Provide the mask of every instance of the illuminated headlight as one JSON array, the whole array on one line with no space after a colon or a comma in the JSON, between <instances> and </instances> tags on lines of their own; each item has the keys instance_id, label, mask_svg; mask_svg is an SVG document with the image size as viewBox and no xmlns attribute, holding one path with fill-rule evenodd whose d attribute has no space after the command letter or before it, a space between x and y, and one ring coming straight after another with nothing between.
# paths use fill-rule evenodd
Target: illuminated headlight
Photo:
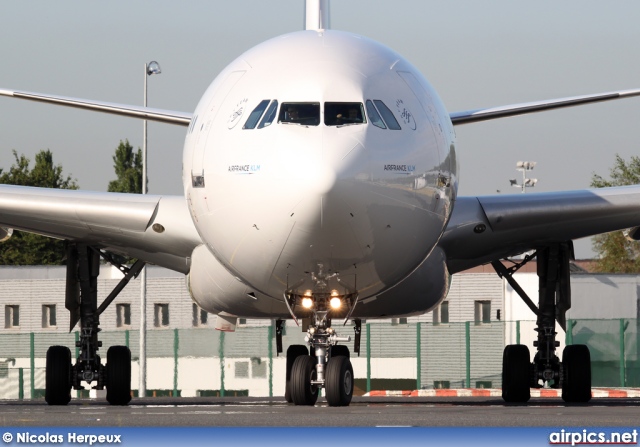
<instances>
[{"instance_id":1,"label":"illuminated headlight","mask_svg":"<svg viewBox=\"0 0 640 447\"><path fill-rule=\"evenodd\" d=\"M330 301L330 305L332 309L338 309L341 307L342 303L340 299L341 298L333 297Z\"/></svg>"},{"instance_id":2,"label":"illuminated headlight","mask_svg":"<svg viewBox=\"0 0 640 447\"><path fill-rule=\"evenodd\" d=\"M310 335L314 335L316 331L317 330L313 327L310 327L308 330L308 331Z\"/></svg>"},{"instance_id":3,"label":"illuminated headlight","mask_svg":"<svg viewBox=\"0 0 640 447\"><path fill-rule=\"evenodd\" d=\"M312 299L308 297L304 297L301 303L304 308L309 309L313 306L313 301Z\"/></svg>"}]
</instances>

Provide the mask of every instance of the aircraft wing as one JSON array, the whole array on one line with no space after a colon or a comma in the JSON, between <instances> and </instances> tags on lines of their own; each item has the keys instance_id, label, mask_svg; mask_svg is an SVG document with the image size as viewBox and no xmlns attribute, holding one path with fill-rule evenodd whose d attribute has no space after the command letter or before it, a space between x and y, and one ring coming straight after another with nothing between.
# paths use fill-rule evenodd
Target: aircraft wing
<instances>
[{"instance_id":1,"label":"aircraft wing","mask_svg":"<svg viewBox=\"0 0 640 447\"><path fill-rule=\"evenodd\" d=\"M450 114L450 119L454 125L458 125L525 114L581 105L590 103L607 101L637 96L640 96L640 89L627 90L571 97L533 102L465 111L455 112Z\"/></svg>"},{"instance_id":2,"label":"aircraft wing","mask_svg":"<svg viewBox=\"0 0 640 447\"><path fill-rule=\"evenodd\" d=\"M83 242L123 255L129 256L184 273L189 272L189 260L194 248L202 243L193 223L184 197L94 192L0 185L0 226L61 239Z\"/></svg>"},{"instance_id":3,"label":"aircraft wing","mask_svg":"<svg viewBox=\"0 0 640 447\"><path fill-rule=\"evenodd\" d=\"M119 115L185 126L189 126L193 114L189 113L121 104L75 98L45 94L4 89L0 89L0 96L5 96L28 100L48 103Z\"/></svg>"},{"instance_id":4,"label":"aircraft wing","mask_svg":"<svg viewBox=\"0 0 640 447\"><path fill-rule=\"evenodd\" d=\"M445 251L449 270L453 273L496 260L522 253L553 242L561 242L613 231L640 226L640 186L620 187L560 192L502 195L479 197L459 197L456 201L452 215L439 245Z\"/></svg>"}]
</instances>

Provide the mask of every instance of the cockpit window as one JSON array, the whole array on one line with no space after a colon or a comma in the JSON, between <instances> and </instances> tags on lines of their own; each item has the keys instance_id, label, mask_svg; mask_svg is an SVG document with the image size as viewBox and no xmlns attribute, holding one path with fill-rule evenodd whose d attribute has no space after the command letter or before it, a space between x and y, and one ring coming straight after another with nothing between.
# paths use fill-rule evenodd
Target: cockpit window
<instances>
[{"instance_id":1,"label":"cockpit window","mask_svg":"<svg viewBox=\"0 0 640 447\"><path fill-rule=\"evenodd\" d=\"M271 125L276 115L278 104L278 100L272 100L268 108L258 126L258 129L260 129Z\"/></svg>"},{"instance_id":2,"label":"cockpit window","mask_svg":"<svg viewBox=\"0 0 640 447\"><path fill-rule=\"evenodd\" d=\"M380 113L388 128L392 130L401 130L401 128L393 114L389 108L380 100L373 100L374 103L377 109Z\"/></svg>"},{"instance_id":3,"label":"cockpit window","mask_svg":"<svg viewBox=\"0 0 640 447\"><path fill-rule=\"evenodd\" d=\"M363 107L362 103L334 102L325 102L324 109L324 124L328 126L338 126L358 124L362 124L366 122L363 111Z\"/></svg>"},{"instance_id":4,"label":"cockpit window","mask_svg":"<svg viewBox=\"0 0 640 447\"><path fill-rule=\"evenodd\" d=\"M320 103L283 103L278 118L278 123L289 124L295 124L307 126L317 126L320 122Z\"/></svg>"},{"instance_id":5,"label":"cockpit window","mask_svg":"<svg viewBox=\"0 0 640 447\"><path fill-rule=\"evenodd\" d=\"M382 129L386 129L387 128L375 107L371 101L372 100L366 100L366 109L370 120L373 125Z\"/></svg>"},{"instance_id":6,"label":"cockpit window","mask_svg":"<svg viewBox=\"0 0 640 447\"><path fill-rule=\"evenodd\" d=\"M251 113L248 118L242 129L254 129L270 101L271 100L262 100L258 105Z\"/></svg>"}]
</instances>

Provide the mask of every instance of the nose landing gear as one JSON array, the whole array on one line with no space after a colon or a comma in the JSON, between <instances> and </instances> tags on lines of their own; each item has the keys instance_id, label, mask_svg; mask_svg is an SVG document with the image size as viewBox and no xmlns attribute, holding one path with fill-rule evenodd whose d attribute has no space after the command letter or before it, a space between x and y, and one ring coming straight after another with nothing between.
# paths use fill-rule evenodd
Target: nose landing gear
<instances>
[{"instance_id":1,"label":"nose landing gear","mask_svg":"<svg viewBox=\"0 0 640 447\"><path fill-rule=\"evenodd\" d=\"M287 351L287 363L285 400L296 405L315 405L321 388L325 388L327 403L331 406L347 406L351 402L354 386L354 376L348 347L337 343L351 342L351 336L340 337L331 326L331 316L340 313L347 323L357 302L357 293L353 292L339 295L336 289L330 290L327 283L338 275L324 274L320 264L318 273L311 276L315 284L315 291L308 291L300 296L289 289L285 294L285 302L296 324L300 315L304 316L304 322L309 324L305 339L310 349L303 345L291 345ZM355 319L355 332L356 336L355 351L359 353L360 320ZM279 322L275 333L280 334Z\"/></svg>"},{"instance_id":2,"label":"nose landing gear","mask_svg":"<svg viewBox=\"0 0 640 447\"><path fill-rule=\"evenodd\" d=\"M331 320L327 318L327 311L316 311L312 317L313 323L309 328L305 338L313 355L309 355L305 345L291 345L287 352L287 390L285 394L287 400L297 405L314 405L317 400L320 388L325 388L327 401L330 406L346 406L350 404L353 393L354 379L349 350L346 346L336 344L340 342L351 342L351 337L339 337L331 326Z\"/></svg>"}]
</instances>

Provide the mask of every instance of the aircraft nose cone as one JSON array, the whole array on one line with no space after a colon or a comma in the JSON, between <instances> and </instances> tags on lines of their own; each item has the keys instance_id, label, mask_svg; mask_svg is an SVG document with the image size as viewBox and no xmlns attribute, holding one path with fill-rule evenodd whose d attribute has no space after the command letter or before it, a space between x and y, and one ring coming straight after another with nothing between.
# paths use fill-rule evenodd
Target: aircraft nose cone
<instances>
[{"instance_id":1,"label":"aircraft nose cone","mask_svg":"<svg viewBox=\"0 0 640 447\"><path fill-rule=\"evenodd\" d=\"M306 180L308 184L309 192L315 195L324 195L330 192L334 187L336 180L336 174L334 169L325 163L320 163L312 169L311 168Z\"/></svg>"},{"instance_id":2,"label":"aircraft nose cone","mask_svg":"<svg viewBox=\"0 0 640 447\"><path fill-rule=\"evenodd\" d=\"M340 166L335 166L320 145L304 145L300 144L284 150L280 159L280 168L274 174L280 178L277 183L292 188L293 197L303 193L306 197L315 196L321 196L333 190L337 177L336 169Z\"/></svg>"}]
</instances>

